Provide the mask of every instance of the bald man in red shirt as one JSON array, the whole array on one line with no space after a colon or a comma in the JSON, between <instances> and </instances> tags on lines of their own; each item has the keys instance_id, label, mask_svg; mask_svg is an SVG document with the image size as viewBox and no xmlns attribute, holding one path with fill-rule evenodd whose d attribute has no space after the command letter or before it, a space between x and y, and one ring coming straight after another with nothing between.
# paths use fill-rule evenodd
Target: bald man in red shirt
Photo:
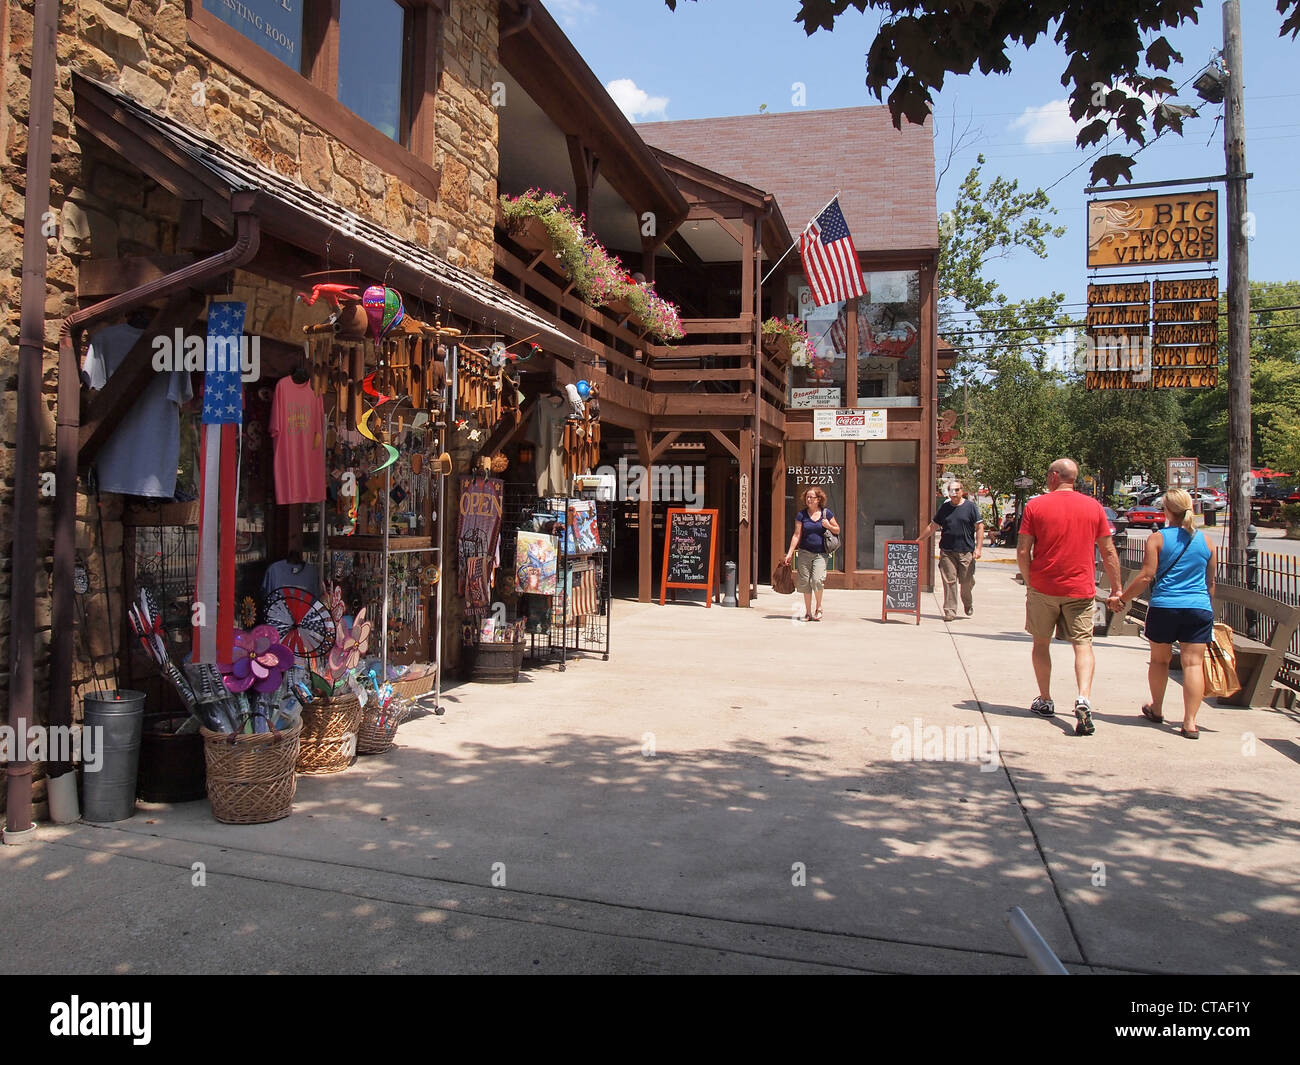
<instances>
[{"instance_id":1,"label":"bald man in red shirt","mask_svg":"<svg viewBox=\"0 0 1300 1065\"><path fill-rule=\"evenodd\" d=\"M1094 549L1098 547L1112 592L1122 588L1120 565L1103 507L1094 499L1074 492L1079 466L1072 459L1060 458L1049 468L1046 494L1030 500L1025 507L1017 544L1017 562L1026 586L1026 630L1033 638L1032 661L1039 691L1030 711L1045 717L1055 714L1050 692L1051 672L1050 642L1054 634L1072 643L1078 692L1074 705L1077 737L1095 733L1090 699L1095 660L1092 644L1093 612L1096 591Z\"/></svg>"}]
</instances>

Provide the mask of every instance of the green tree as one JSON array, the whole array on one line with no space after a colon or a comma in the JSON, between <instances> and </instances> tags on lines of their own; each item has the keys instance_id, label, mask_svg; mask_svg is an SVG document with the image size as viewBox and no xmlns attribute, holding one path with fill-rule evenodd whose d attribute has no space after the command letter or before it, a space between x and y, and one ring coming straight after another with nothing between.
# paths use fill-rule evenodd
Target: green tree
<instances>
[{"instance_id":1,"label":"green tree","mask_svg":"<svg viewBox=\"0 0 1300 1065\"><path fill-rule=\"evenodd\" d=\"M1290 308L1300 308L1300 282L1250 282L1252 315L1251 342L1252 465L1272 464L1265 440L1282 425L1280 421L1300 410L1300 310ZM1214 389L1182 392L1185 421L1188 427L1188 453L1198 456L1205 463L1227 463L1228 407L1226 330L1221 328L1219 343L1220 380ZM1226 295L1220 300L1220 323L1226 322Z\"/></svg>"},{"instance_id":2,"label":"green tree","mask_svg":"<svg viewBox=\"0 0 1300 1065\"><path fill-rule=\"evenodd\" d=\"M951 380L960 385L983 378L1010 352L1040 359L1068 320L1063 313L1064 293L1053 293L1033 299L1009 301L989 272L996 264L1021 251L1046 259L1048 238L1063 236L1066 228L1052 225L1048 216L1056 214L1042 188L1022 193L1017 182L997 175L985 186L980 175L986 159L981 155L962 183L954 208L941 216L938 270L940 333L957 350L957 364Z\"/></svg>"},{"instance_id":3,"label":"green tree","mask_svg":"<svg viewBox=\"0 0 1300 1065\"><path fill-rule=\"evenodd\" d=\"M1157 137L1167 129L1181 134L1183 118L1195 110L1160 99L1174 92L1174 84L1161 73L1182 58L1163 34L1189 20L1196 22L1203 0L853 0L801 0L796 19L809 35L834 28L836 18L850 9L885 13L866 55L866 86L879 100L892 83L888 102L896 127L904 117L918 125L933 111L933 92L942 89L948 74L1007 73L1012 69L1012 48L1027 47L1050 35L1068 56L1060 82L1069 88L1069 114L1076 122L1089 118L1076 137L1082 149L1107 139L1112 123L1131 144L1145 145L1152 130ZM1131 178L1133 157L1110 152L1092 163L1092 183ZM1278 0L1282 35L1300 33L1300 0ZM665 0L674 11L678 0Z\"/></svg>"},{"instance_id":4,"label":"green tree","mask_svg":"<svg viewBox=\"0 0 1300 1065\"><path fill-rule=\"evenodd\" d=\"M1014 480L1023 473L1040 485L1045 481L1048 465L1067 451L1071 438L1062 406L1063 392L1055 375L1034 360L1013 352L1003 353L990 368L990 378L970 389L970 420L966 446L972 472L978 480L998 495L1015 495Z\"/></svg>"},{"instance_id":5,"label":"green tree","mask_svg":"<svg viewBox=\"0 0 1300 1065\"><path fill-rule=\"evenodd\" d=\"M1080 380L1070 384L1062 397L1063 408L1070 427L1071 441L1068 450L1086 472L1095 474L1103 493L1110 493L1115 481L1136 473L1149 472L1163 480L1164 459L1184 453L1186 431L1180 397L1172 391L1086 390Z\"/></svg>"}]
</instances>

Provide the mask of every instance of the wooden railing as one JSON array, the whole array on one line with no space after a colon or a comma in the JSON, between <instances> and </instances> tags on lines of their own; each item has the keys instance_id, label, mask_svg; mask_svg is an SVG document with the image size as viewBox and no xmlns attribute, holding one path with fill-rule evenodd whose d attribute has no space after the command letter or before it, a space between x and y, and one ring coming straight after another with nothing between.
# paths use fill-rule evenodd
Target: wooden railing
<instances>
[{"instance_id":1,"label":"wooden railing","mask_svg":"<svg viewBox=\"0 0 1300 1065\"><path fill-rule=\"evenodd\" d=\"M590 305L579 298L568 279L559 271L553 256L531 253L497 242L495 260L501 282L532 304L539 313L579 331L583 343L596 358L598 367L611 377L659 399L653 409L668 413L693 413L735 416L754 412L755 357L760 360L761 418L770 425L784 428L784 367L754 344L755 320L751 313L733 318L683 319L686 337L672 344L658 343L624 315ZM735 386L721 391L685 391L689 385L701 382Z\"/></svg>"}]
</instances>

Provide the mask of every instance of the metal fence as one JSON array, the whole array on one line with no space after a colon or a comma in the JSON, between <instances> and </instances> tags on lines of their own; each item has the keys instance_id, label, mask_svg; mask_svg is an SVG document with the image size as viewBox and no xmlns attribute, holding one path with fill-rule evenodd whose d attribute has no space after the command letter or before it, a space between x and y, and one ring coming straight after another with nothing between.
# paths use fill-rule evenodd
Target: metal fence
<instances>
[{"instance_id":1,"label":"metal fence","mask_svg":"<svg viewBox=\"0 0 1300 1065\"><path fill-rule=\"evenodd\" d=\"M1287 605L1300 605L1300 557L1287 554L1259 551L1253 545L1247 548L1247 563L1234 565L1227 561L1226 551L1219 551L1216 580L1224 584L1251 589ZM1276 625L1275 619L1258 615L1239 606L1227 604L1223 618L1236 632L1266 643L1272 639ZM1277 676L1277 681L1300 691L1300 629L1293 636L1286 656ZM1139 569L1143 561L1145 538L1138 540L1130 537L1120 553L1121 564L1127 570Z\"/></svg>"}]
</instances>

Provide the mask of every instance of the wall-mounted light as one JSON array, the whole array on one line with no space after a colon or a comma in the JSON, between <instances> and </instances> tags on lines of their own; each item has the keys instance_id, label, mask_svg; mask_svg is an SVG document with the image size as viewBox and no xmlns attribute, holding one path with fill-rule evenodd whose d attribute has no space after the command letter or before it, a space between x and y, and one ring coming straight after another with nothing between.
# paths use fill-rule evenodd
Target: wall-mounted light
<instances>
[{"instance_id":1,"label":"wall-mounted light","mask_svg":"<svg viewBox=\"0 0 1300 1065\"><path fill-rule=\"evenodd\" d=\"M526 465L532 463L534 456L533 449L531 445L524 444L519 446L518 453L518 460L521 465Z\"/></svg>"}]
</instances>

